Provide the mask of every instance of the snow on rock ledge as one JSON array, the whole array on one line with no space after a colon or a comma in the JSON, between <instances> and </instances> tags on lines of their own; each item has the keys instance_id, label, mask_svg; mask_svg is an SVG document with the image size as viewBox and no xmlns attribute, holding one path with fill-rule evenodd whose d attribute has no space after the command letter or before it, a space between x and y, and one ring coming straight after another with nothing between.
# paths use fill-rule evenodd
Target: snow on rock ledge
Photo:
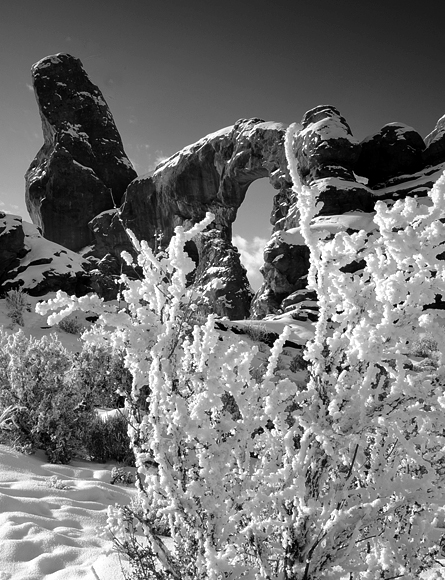
<instances>
[{"instance_id":1,"label":"snow on rock ledge","mask_svg":"<svg viewBox=\"0 0 445 580\"><path fill-rule=\"evenodd\" d=\"M35 225L22 221L21 217L0 212L0 292L5 292L12 288L24 288L31 296L40 296L52 291L63 290L71 294L84 295L89 289L89 280L85 269L86 263L79 255L61 246L43 238L39 230Z\"/></svg>"}]
</instances>

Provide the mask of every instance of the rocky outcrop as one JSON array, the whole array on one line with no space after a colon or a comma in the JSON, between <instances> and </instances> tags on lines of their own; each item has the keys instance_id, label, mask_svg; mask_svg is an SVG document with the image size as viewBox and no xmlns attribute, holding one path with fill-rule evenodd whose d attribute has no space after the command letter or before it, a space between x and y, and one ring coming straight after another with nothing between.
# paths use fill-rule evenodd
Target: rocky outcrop
<instances>
[{"instance_id":1,"label":"rocky outcrop","mask_svg":"<svg viewBox=\"0 0 445 580\"><path fill-rule=\"evenodd\" d=\"M218 229L213 229L196 237L193 243L196 247L185 246L190 256L196 260L197 266L192 279L196 295L201 303L200 312L211 312L222 317L227 317L232 320L239 320L247 317L250 311L250 306L253 296L250 286L246 277L246 271L240 262L238 250L228 241L222 238Z\"/></svg>"},{"instance_id":2,"label":"rocky outcrop","mask_svg":"<svg viewBox=\"0 0 445 580\"><path fill-rule=\"evenodd\" d=\"M210 211L215 215L214 223L185 248L197 265L189 280L204 303L217 314L233 319L251 317L258 318L290 311L300 320L314 320L316 307L315 296L306 290L309 253L299 232L299 215L287 168L284 149L285 125L258 119L242 119L233 125L209 135L180 151L160 164L153 173L137 178L125 153L110 112L98 88L90 82L79 60L67 54L60 54L42 59L33 68L33 82L42 119L44 144L27 173L27 205L33 220L41 229L45 238L90 257L88 285L105 296L113 298L116 290L114 280L123 269L120 252L133 250L125 229L130 228L139 239L146 239L151 246L166 247L177 225L192 226ZM355 139L348 124L335 107L323 104L307 112L301 122L302 129L294 140L293 147L303 182L315 188L320 214L314 219L313 228L343 229L371 228L374 204L377 199L392 201L408 195L425 196L445 166L445 116L439 120L434 130L424 141L415 130L400 123L391 123L361 142ZM253 298L237 249L232 244L232 225L251 182L267 176L275 190L271 212L272 236L264 250L263 285ZM0 275L26 260L20 247L20 227L16 222L0 233L0 241L8 239L7 249L0 248Z\"/></svg>"},{"instance_id":3,"label":"rocky outcrop","mask_svg":"<svg viewBox=\"0 0 445 580\"><path fill-rule=\"evenodd\" d=\"M119 206L127 185L137 176L124 151L122 142L109 109L99 89L90 81L79 60L67 54L57 54L43 59L32 67L33 85L42 121L44 144L26 173L26 203L33 222L41 228L44 237L76 252L92 242L93 235L87 223L102 211Z\"/></svg>"},{"instance_id":4,"label":"rocky outcrop","mask_svg":"<svg viewBox=\"0 0 445 580\"><path fill-rule=\"evenodd\" d=\"M390 179L405 174L413 174L423 169L424 165L422 154L425 148L425 144L421 136L411 127L398 123L390 123L381 128L379 132L366 138L361 144L361 153L355 168L356 173L367 178L370 187L375 187L386 182Z\"/></svg>"},{"instance_id":5,"label":"rocky outcrop","mask_svg":"<svg viewBox=\"0 0 445 580\"><path fill-rule=\"evenodd\" d=\"M2 280L7 274L10 269L17 266L26 253L24 242L25 237L22 225L22 218L18 216L7 214L0 211L0 285Z\"/></svg>"},{"instance_id":6,"label":"rocky outcrop","mask_svg":"<svg viewBox=\"0 0 445 580\"><path fill-rule=\"evenodd\" d=\"M232 226L250 184L257 179L267 176L277 192L271 219L273 223L286 216L288 200L291 194L283 145L285 125L265 122L260 119L239 120L235 125L209 135L196 143L185 148L158 166L153 174L137 178L128 186L122 206L118 212L105 212L93 219L90 225L97 241L95 247L96 255L100 257L107 252L118 258L122 250L132 250L122 224L131 229L139 239L144 239L151 243L162 233L162 245L167 245L177 225L190 226L204 218L208 210L215 215L215 221L195 246L193 252L198 268L195 277L195 285L213 305L218 314L232 318L248 317L252 295L245 271L240 262L238 250L231 244Z\"/></svg>"},{"instance_id":7,"label":"rocky outcrop","mask_svg":"<svg viewBox=\"0 0 445 580\"><path fill-rule=\"evenodd\" d=\"M349 126L336 108L328 105L321 105L306 113L301 122L301 130L292 145L297 159L301 179L305 184L317 187L320 215L335 215L352 211L372 211L374 203L372 191L365 185L357 181L354 169L360 156L361 146L353 137ZM264 277L264 283L253 300L251 313L253 317L260 318L287 310L297 310L295 317L302 320L312 319L314 307L312 293L306 293L307 275L309 264L309 252L298 230L299 216L295 196L290 190L286 200L286 211L283 217L276 221L273 234L264 251L264 264L261 270Z\"/></svg>"},{"instance_id":8,"label":"rocky outcrop","mask_svg":"<svg viewBox=\"0 0 445 580\"><path fill-rule=\"evenodd\" d=\"M207 211L215 213L215 221L206 239L215 249L211 252L203 242L196 244L193 253L199 271L194 282L203 294L207 293L218 314L234 318L252 317L260 318L287 310L297 310L296 316L302 319L312 319L314 315L314 296L306 291L309 253L298 231L299 217L287 170L284 149L285 126L256 119L238 121L235 125L214 133L187 147L159 165L153 173L136 179L128 186L121 209L103 212L89 223L95 236L95 256L111 255L118 261L121 250L132 250L123 227L129 227L139 239L147 239L152 245L162 232L162 244L168 244L176 225L190 226L202 219ZM355 212L372 213L376 199L394 199L401 195L426 194L437 176L437 167L425 169L422 164L423 140L414 130L399 124L389 124L374 136L359 143L352 135L350 128L337 109L324 104L306 113L301 122L302 128L293 145L303 182L316 188L320 205L319 219L329 216L354 216ZM252 301L249 315L250 290L236 250L231 243L232 225L249 186L255 180L267 176L276 190L271 217L273 234L264 251L263 284ZM386 169L380 170L376 159L379 154L390 158ZM222 266L222 260L230 255L230 266ZM207 271L215 274L212 282L203 274ZM406 173L409 167L415 168L419 173ZM354 219L344 222L355 224L361 220Z\"/></svg>"},{"instance_id":9,"label":"rocky outcrop","mask_svg":"<svg viewBox=\"0 0 445 580\"><path fill-rule=\"evenodd\" d=\"M334 107L322 105L304 114L301 124L302 129L293 143L302 181L318 192L318 199L323 205L313 223L313 227L331 231L333 235L339 230L356 231L362 230L370 231L376 227L373 221L374 205L377 200L393 201L409 195L422 196L426 195L445 168L445 116L440 119L435 129L424 141L413 128L397 123L386 124L380 131L360 143L353 139L349 126ZM291 311L294 319L303 320L313 320L316 315L316 297L305 289L309 255L298 229L298 213L295 199L291 199L287 214L279 223L265 249L264 255L265 261L262 271L265 281L253 301L252 310L254 317L262 318L270 314ZM352 266L358 270L362 266L358 263Z\"/></svg>"},{"instance_id":10,"label":"rocky outcrop","mask_svg":"<svg viewBox=\"0 0 445 580\"><path fill-rule=\"evenodd\" d=\"M38 228L34 225L23 221L21 217L0 212L0 294L14 288L22 288L29 294L33 296L39 296L59 290L63 290L70 294L83 295L91 290L90 278L87 272L88 263L76 253L43 238Z\"/></svg>"}]
</instances>

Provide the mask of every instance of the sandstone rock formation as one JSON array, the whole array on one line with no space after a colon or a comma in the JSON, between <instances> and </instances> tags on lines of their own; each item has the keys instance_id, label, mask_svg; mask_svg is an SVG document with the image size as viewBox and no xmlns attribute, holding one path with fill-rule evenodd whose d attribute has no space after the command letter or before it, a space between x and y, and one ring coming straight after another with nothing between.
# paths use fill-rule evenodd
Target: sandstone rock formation
<instances>
[{"instance_id":1,"label":"sandstone rock formation","mask_svg":"<svg viewBox=\"0 0 445 580\"><path fill-rule=\"evenodd\" d=\"M105 212L93 219L91 225L95 235L97 256L110 254L117 259L123 249L130 249L122 223L134 231L137 237L153 241L161 231L167 244L176 225L192 225L211 210L215 215L214 231L209 237L215 247L224 247L224 251L208 252L204 243L197 243L193 253L198 266L194 283L201 293L208 295L217 313L233 319L248 316L251 296L244 273L239 267L239 259L231 243L231 227L249 186L257 178L268 176L277 193L274 198L271 219L273 234L264 251L263 284L251 303L250 317L260 318L287 310L294 310L294 316L302 320L313 320L316 307L313 294L306 291L309 253L298 231L299 218L294 195L290 187L283 146L285 126L253 119L239 121L233 126L214 133L187 147L158 166L153 174L138 178L129 185L120 211ZM371 215L376 199L392 200L405 195L425 195L441 172L440 166L425 167L422 155L424 144L422 138L412 129L397 123L388 125L374 136L360 143L352 137L350 128L337 109L323 104L306 113L301 122L302 130L293 144L303 182L317 188L320 212L315 224L323 224L335 228L342 224L353 229L362 223L361 214ZM222 257L232 255L230 267L220 268ZM207 270L214 273L213 285L208 283ZM442 134L439 126L435 134L439 140Z\"/></svg>"},{"instance_id":2,"label":"sandstone rock formation","mask_svg":"<svg viewBox=\"0 0 445 580\"><path fill-rule=\"evenodd\" d=\"M98 88L91 84L79 60L64 53L43 59L33 67L33 81L42 118L45 143L27 173L27 203L33 221L42 228L44 236L77 251L89 245L90 262L96 259L95 270L90 263L89 285L110 298L116 290L112 280L122 270L121 251L133 249L124 228L130 228L138 238L147 240L152 247L167 245L177 224L188 227L201 220L209 210L215 215L215 223L186 247L197 267L190 279L196 291L216 314L234 319L250 317L258 318L290 311L300 320L313 320L316 315L316 297L306 289L309 253L299 232L299 215L287 168L284 150L285 125L257 119L243 119L188 146L160 164L153 173L137 178L125 154L110 112ZM314 187L320 206L319 215L314 219L313 228L328 228L334 233L340 229L374 228L372 218L375 201L381 199L391 201L407 195L425 196L445 166L445 117L441 118L425 142L415 130L400 123L390 123L360 143L353 137L350 127L335 106L321 105L307 112L301 121L302 129L293 144L303 182ZM232 225L251 183L267 176L275 190L271 211L272 235L264 250L263 285L253 298L237 249L232 244ZM0 253L0 265L20 260L19 228L13 226L7 234L11 249Z\"/></svg>"},{"instance_id":3,"label":"sandstone rock formation","mask_svg":"<svg viewBox=\"0 0 445 580\"><path fill-rule=\"evenodd\" d=\"M185 148L158 166L153 174L137 178L129 185L119 212L104 212L90 222L96 238L96 254L99 258L107 252L118 258L122 250L132 250L121 223L132 230L138 238L153 243L156 236L162 232L162 244L168 244L176 225L190 226L203 218L208 210L215 214L215 220L210 231L201 236L191 251L198 266L194 282L197 291L204 294L218 314L234 318L244 318L249 315L252 293L246 277L246 272L240 263L238 250L231 244L232 226L250 184L257 179L268 176L273 187L278 190L275 200L272 221L282 218L286 213L286 201L290 193L283 143L286 126L276 123L267 123L259 119L239 120L235 125L209 135L196 143Z\"/></svg>"},{"instance_id":4,"label":"sandstone rock formation","mask_svg":"<svg viewBox=\"0 0 445 580\"><path fill-rule=\"evenodd\" d=\"M304 114L301 124L303 129L293 143L302 181L318 192L318 201L323 203L318 216L314 219L313 227L330 230L333 234L341 230L356 231L363 229L368 232L375 228L373 221L374 205L378 199L390 202L409 195L425 196L445 168L445 116L440 119L435 129L424 141L415 130L399 123L388 124L374 135L359 143L353 139L349 126L334 107L322 105ZM291 195L286 217L275 225L274 232L264 251L265 264L262 269L265 280L252 305L253 315L260 318L272 313L291 311L294 319L311 320L316 316L316 297L305 289L308 255L298 231L298 213L295 200ZM282 285L276 275L277 270L284 274L288 285ZM288 263L292 264L293 276L289 276ZM354 268L361 268L359 262Z\"/></svg>"},{"instance_id":5,"label":"sandstone rock formation","mask_svg":"<svg viewBox=\"0 0 445 580\"><path fill-rule=\"evenodd\" d=\"M360 144L354 139L346 122L335 107L322 105L307 112L301 122L301 130L293 144L294 151L298 162L300 176L303 182L317 187L320 206L320 215L335 215L354 210L371 211L373 207L373 195L370 189L357 181L354 168L360 155ZM252 305L252 317L263 318L268 315L286 310L299 310L293 314L301 320L313 319L314 315L314 300L313 293L306 293L307 275L309 264L309 252L298 232L299 216L294 195L290 190L287 197L287 210L282 219L276 221L273 234L264 251L265 264L262 268L264 283L256 295Z\"/></svg>"},{"instance_id":6,"label":"sandstone rock formation","mask_svg":"<svg viewBox=\"0 0 445 580\"><path fill-rule=\"evenodd\" d=\"M43 238L38 228L34 225L23 221L21 217L0 212L0 293L4 293L13 288L21 288L33 296L41 296L53 291L62 290L79 296L91 291L90 278L87 272L88 264L78 254L50 241Z\"/></svg>"},{"instance_id":7,"label":"sandstone rock formation","mask_svg":"<svg viewBox=\"0 0 445 580\"><path fill-rule=\"evenodd\" d=\"M398 123L390 123L381 128L379 132L366 138L361 144L361 153L354 169L358 174L368 178L369 187L374 187L399 175L416 173L424 167L424 162L422 158L422 153L425 148L425 144L421 136L411 127Z\"/></svg>"},{"instance_id":8,"label":"sandstone rock formation","mask_svg":"<svg viewBox=\"0 0 445 580\"><path fill-rule=\"evenodd\" d=\"M67 54L57 54L43 59L32 67L33 84L42 121L44 144L26 173L26 203L33 222L42 229L44 237L77 252L92 242L93 236L87 223L101 212L120 204L127 185L137 176L124 151L122 142L108 107L99 89L90 81L79 60Z\"/></svg>"}]
</instances>

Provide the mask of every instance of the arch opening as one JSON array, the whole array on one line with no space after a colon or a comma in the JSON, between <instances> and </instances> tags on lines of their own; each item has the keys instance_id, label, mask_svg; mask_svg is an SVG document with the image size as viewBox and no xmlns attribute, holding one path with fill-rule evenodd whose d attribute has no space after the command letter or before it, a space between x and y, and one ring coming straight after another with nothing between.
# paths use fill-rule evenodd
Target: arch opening
<instances>
[{"instance_id":1,"label":"arch opening","mask_svg":"<svg viewBox=\"0 0 445 580\"><path fill-rule=\"evenodd\" d=\"M199 252L197 246L193 240L189 240L184 244L184 249L187 255L191 258L195 265L195 269L187 275L187 286L193 283L195 279L196 273L199 263Z\"/></svg>"},{"instance_id":2,"label":"arch opening","mask_svg":"<svg viewBox=\"0 0 445 580\"><path fill-rule=\"evenodd\" d=\"M235 221L232 225L232 243L239 249L241 262L246 269L248 278L253 290L257 292L263 281L263 277L259 270L263 263L263 249L271 235L272 227L270 223L270 217L273 206L273 198L276 193L267 177L257 179L250 184L246 193L244 201L238 209Z\"/></svg>"}]
</instances>

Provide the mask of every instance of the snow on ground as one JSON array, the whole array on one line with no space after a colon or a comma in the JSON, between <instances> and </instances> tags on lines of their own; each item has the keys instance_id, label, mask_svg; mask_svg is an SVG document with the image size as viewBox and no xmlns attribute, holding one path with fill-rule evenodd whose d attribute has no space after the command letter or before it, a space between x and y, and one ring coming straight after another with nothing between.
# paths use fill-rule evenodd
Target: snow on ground
<instances>
[{"instance_id":1,"label":"snow on ground","mask_svg":"<svg viewBox=\"0 0 445 580\"><path fill-rule=\"evenodd\" d=\"M68 465L49 464L43 451L39 451L34 455L24 455L4 445L0 445L0 580L124 580L117 554L106 555L112 548L112 541L99 535L106 522L108 505L127 504L136 494L136 488L110 484L111 470L117 463L97 464L86 461L73 461ZM48 327L46 318L35 313L35 304L42 299L27 297L30 305L29 311L25 311L23 332L36 338L55 332L65 347L72 351L81 351L82 345L79 336L67 333L56 327ZM0 299L0 326L12 333L20 328L13 324L7 313L6 299ZM58 489L51 485L50 477L56 477L66 489ZM87 321L79 313L79 323L89 325ZM49 299L54 295L47 295L43 299Z\"/></svg>"},{"instance_id":2,"label":"snow on ground","mask_svg":"<svg viewBox=\"0 0 445 580\"><path fill-rule=\"evenodd\" d=\"M34 455L24 455L4 445L0 445L0 580L110 580L120 580L124 579L116 552L108 554L112 547L112 541L100 535L103 527L106 523L108 505L127 504L136 493L134 486L127 487L110 484L110 473L114 464L96 464L84 461L73 461L68 465L56 465L47 463L43 452L38 452ZM55 476L62 490L55 487L49 479Z\"/></svg>"},{"instance_id":3,"label":"snow on ground","mask_svg":"<svg viewBox=\"0 0 445 580\"><path fill-rule=\"evenodd\" d=\"M25 455L0 444L0 580L124 580L118 555L112 551L112 542L102 531L106 523L108 506L129 504L137 492L134 486L123 486L110 483L112 469L116 464L98 464L87 461L74 460L68 465L49 464L42 450L33 455ZM293 320L289 312L271 319L223 322L228 327L256 326L267 332L281 333L285 325L291 325L291 341L301 345L313 336L314 323ZM51 298L54 294L39 298L29 297L30 307L24 314L24 332L37 338L55 331L65 347L71 350L80 350L82 346L79 337L65 332L56 327L49 328L45 319L34 312L36 301ZM0 326L12 332L18 330L7 314L6 300L0 298ZM265 365L270 348L260 349L253 366ZM293 348L286 348L282 355L287 368L297 351ZM298 370L288 374L297 384L306 380L305 371ZM421 577L429 580L445 578L445 572L425 572ZM247 335L233 335L239 340L259 345ZM88 325L84 314L79 313L79 323ZM438 541L444 532L444 522L437 531ZM99 410L101 417L110 411ZM56 477L57 487L50 479Z\"/></svg>"}]
</instances>

